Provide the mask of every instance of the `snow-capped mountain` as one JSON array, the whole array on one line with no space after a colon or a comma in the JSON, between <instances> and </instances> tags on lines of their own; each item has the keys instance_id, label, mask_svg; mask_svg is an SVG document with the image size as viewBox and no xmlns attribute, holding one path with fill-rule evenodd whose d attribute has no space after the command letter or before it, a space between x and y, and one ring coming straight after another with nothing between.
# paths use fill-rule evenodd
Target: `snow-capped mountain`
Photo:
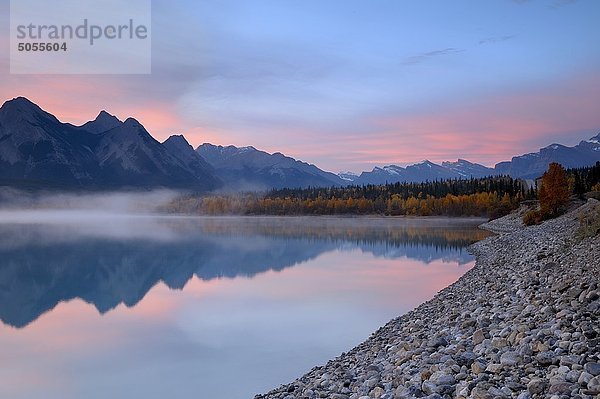
<instances>
[{"instance_id":1,"label":"snow-capped mountain","mask_svg":"<svg viewBox=\"0 0 600 399\"><path fill-rule=\"evenodd\" d=\"M353 182L356 184L380 184L402 182L419 182L458 178L480 177L485 175L489 175L494 173L481 173L484 169L488 169L481 165L475 164L462 160L455 162L446 162L441 165L436 164L428 160L422 162L404 167L393 165L382 167L376 167L370 172L364 172Z\"/></svg>"},{"instance_id":2,"label":"snow-capped mountain","mask_svg":"<svg viewBox=\"0 0 600 399\"><path fill-rule=\"evenodd\" d=\"M578 145L586 147L585 146L589 147L593 151L600 151L600 134L598 134L598 135L588 140L583 141Z\"/></svg>"},{"instance_id":3,"label":"snow-capped mountain","mask_svg":"<svg viewBox=\"0 0 600 399\"><path fill-rule=\"evenodd\" d=\"M524 178L528 179L540 177L547 169L550 163L557 162L567 168L573 168L589 166L600 160L600 134L587 140L581 141L578 145L571 147L555 144L542 148L536 152L513 157L511 161L501 162L491 168L459 158L456 162L443 162L440 166L427 160L404 168L400 166L390 165L383 167L375 167L371 172L363 172L356 178L348 182L348 184L381 184L401 182L419 182L446 179L460 179L477 178L495 175L509 175L515 178Z\"/></svg>"},{"instance_id":4,"label":"snow-capped mountain","mask_svg":"<svg viewBox=\"0 0 600 399\"><path fill-rule=\"evenodd\" d=\"M340 177L330 172L323 171L315 166L278 153L270 154L252 147L218 146L206 143L199 146L196 150L215 170L218 177L225 182L226 186L238 189L255 189L312 187L320 187L346 184Z\"/></svg>"},{"instance_id":5,"label":"snow-capped mountain","mask_svg":"<svg viewBox=\"0 0 600 399\"><path fill-rule=\"evenodd\" d=\"M421 162L413 165L406 166L406 172L409 177L411 181L438 180L446 179L454 177L454 173L448 169L427 160Z\"/></svg>"},{"instance_id":6,"label":"snow-capped mountain","mask_svg":"<svg viewBox=\"0 0 600 399\"><path fill-rule=\"evenodd\" d=\"M394 183L400 181L404 181L405 172L405 168L399 166L393 165L389 165L382 167L376 167L370 172L362 172L354 182L354 183L359 184L377 184Z\"/></svg>"},{"instance_id":7,"label":"snow-capped mountain","mask_svg":"<svg viewBox=\"0 0 600 399\"><path fill-rule=\"evenodd\" d=\"M587 140L582 141L577 145L573 147L569 147L555 143L541 149L537 152L514 157L510 161L498 163L495 167L496 172L500 174L508 174L514 177L533 178L541 176L547 169L549 164L553 162L557 162L567 168L573 168L593 165L595 162L600 161L600 133L598 135Z\"/></svg>"},{"instance_id":8,"label":"snow-capped mountain","mask_svg":"<svg viewBox=\"0 0 600 399\"><path fill-rule=\"evenodd\" d=\"M473 163L463 159L459 159L455 162L442 162L441 166L449 170L454 172L462 178L468 178L475 177L473 178L484 177L489 176L497 174L494 169L479 164Z\"/></svg>"},{"instance_id":9,"label":"snow-capped mountain","mask_svg":"<svg viewBox=\"0 0 600 399\"><path fill-rule=\"evenodd\" d=\"M358 179L359 175L353 172L349 171L346 171L338 173L338 175L343 181L348 183L349 184L350 184Z\"/></svg>"}]
</instances>

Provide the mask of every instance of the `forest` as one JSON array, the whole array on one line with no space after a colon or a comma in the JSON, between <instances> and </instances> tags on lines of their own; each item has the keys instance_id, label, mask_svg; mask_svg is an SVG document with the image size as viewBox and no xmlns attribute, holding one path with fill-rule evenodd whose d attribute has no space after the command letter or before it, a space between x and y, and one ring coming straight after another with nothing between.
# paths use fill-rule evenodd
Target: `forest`
<instances>
[{"instance_id":1,"label":"forest","mask_svg":"<svg viewBox=\"0 0 600 399\"><path fill-rule=\"evenodd\" d=\"M369 185L340 187L273 190L261 193L245 193L233 195L212 195L208 196L192 195L182 196L172 202L162 210L171 213L214 215L374 215L401 216L474 216L496 218L509 213L518 207L522 201L538 199L537 184L505 176L494 176L484 178L456 179L417 183L398 183L382 185ZM600 161L595 166L568 170L569 190L576 196L583 197L584 193L596 189L600 179Z\"/></svg>"}]
</instances>

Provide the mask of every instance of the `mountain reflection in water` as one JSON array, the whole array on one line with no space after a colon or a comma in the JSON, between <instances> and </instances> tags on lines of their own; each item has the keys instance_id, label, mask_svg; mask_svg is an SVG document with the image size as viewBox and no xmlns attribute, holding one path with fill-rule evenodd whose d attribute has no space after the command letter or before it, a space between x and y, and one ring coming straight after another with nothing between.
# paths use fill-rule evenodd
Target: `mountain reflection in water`
<instances>
[{"instance_id":1,"label":"mountain reflection in water","mask_svg":"<svg viewBox=\"0 0 600 399\"><path fill-rule=\"evenodd\" d=\"M241 277L250 278L270 270L280 271L315 258L324 253L336 250L359 250L373 255L392 259L404 257L428 263L437 259L462 264L472 260L464 247L485 237L486 233L471 226L446 220L430 220L367 218L200 218L170 218L130 216L113 216L73 220L56 215L50 219L22 218L13 214L13 219L0 224L0 319L7 324L21 329L62 302L77 298L94 305L102 314L122 303L129 307L135 306L160 280L172 289L182 289L193 276L206 280Z\"/></svg>"}]
</instances>

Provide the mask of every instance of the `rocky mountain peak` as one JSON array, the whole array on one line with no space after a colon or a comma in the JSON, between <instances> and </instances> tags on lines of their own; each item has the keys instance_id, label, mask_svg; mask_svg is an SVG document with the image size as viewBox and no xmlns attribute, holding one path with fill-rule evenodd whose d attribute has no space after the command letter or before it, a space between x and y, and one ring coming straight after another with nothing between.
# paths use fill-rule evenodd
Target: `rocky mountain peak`
<instances>
[{"instance_id":1,"label":"rocky mountain peak","mask_svg":"<svg viewBox=\"0 0 600 399\"><path fill-rule=\"evenodd\" d=\"M128 117L123 123L125 127L136 128L142 128L143 130L143 125L133 117Z\"/></svg>"},{"instance_id":2,"label":"rocky mountain peak","mask_svg":"<svg viewBox=\"0 0 600 399\"><path fill-rule=\"evenodd\" d=\"M593 137L586 141L593 143L600 144L600 132L599 134Z\"/></svg>"},{"instance_id":3,"label":"rocky mountain peak","mask_svg":"<svg viewBox=\"0 0 600 399\"><path fill-rule=\"evenodd\" d=\"M34 122L42 120L50 120L57 123L59 121L52 115L44 111L40 107L24 97L17 97L4 103L0 109L3 118L10 120L24 120L30 122Z\"/></svg>"},{"instance_id":4,"label":"rocky mountain peak","mask_svg":"<svg viewBox=\"0 0 600 399\"><path fill-rule=\"evenodd\" d=\"M103 133L110 130L122 125L122 122L118 118L103 110L102 110L95 119L84 124L82 128L96 134Z\"/></svg>"},{"instance_id":5,"label":"rocky mountain peak","mask_svg":"<svg viewBox=\"0 0 600 399\"><path fill-rule=\"evenodd\" d=\"M195 155L199 156L183 135L172 135L167 139L162 144L172 152L181 155L187 155L185 156Z\"/></svg>"},{"instance_id":6,"label":"rocky mountain peak","mask_svg":"<svg viewBox=\"0 0 600 399\"><path fill-rule=\"evenodd\" d=\"M179 147L186 148L186 150L189 146L193 151L193 148L186 139L183 135L171 135L168 139L163 142L163 144L170 143L171 145L175 145Z\"/></svg>"},{"instance_id":7,"label":"rocky mountain peak","mask_svg":"<svg viewBox=\"0 0 600 399\"><path fill-rule=\"evenodd\" d=\"M115 127L122 123L117 117L111 114L104 110L102 110L95 119L94 121L98 122L99 123L109 124L115 125L112 127Z\"/></svg>"}]
</instances>

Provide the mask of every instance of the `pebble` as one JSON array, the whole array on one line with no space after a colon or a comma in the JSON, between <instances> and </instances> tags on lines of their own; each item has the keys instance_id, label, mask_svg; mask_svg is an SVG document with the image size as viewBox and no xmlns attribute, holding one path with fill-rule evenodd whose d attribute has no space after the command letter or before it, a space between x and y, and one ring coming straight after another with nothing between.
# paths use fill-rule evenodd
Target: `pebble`
<instances>
[{"instance_id":1,"label":"pebble","mask_svg":"<svg viewBox=\"0 0 600 399\"><path fill-rule=\"evenodd\" d=\"M510 351L502 354L500 358L500 364L504 366L515 366L521 362L521 357L518 353Z\"/></svg>"},{"instance_id":2,"label":"pebble","mask_svg":"<svg viewBox=\"0 0 600 399\"><path fill-rule=\"evenodd\" d=\"M542 393L546 388L548 384L547 380L536 378L534 379L533 379L528 383L527 388L528 392L533 395L536 394Z\"/></svg>"},{"instance_id":3,"label":"pebble","mask_svg":"<svg viewBox=\"0 0 600 399\"><path fill-rule=\"evenodd\" d=\"M586 372L594 376L596 376L600 375L600 363L594 363L590 362L585 364L584 369Z\"/></svg>"},{"instance_id":4,"label":"pebble","mask_svg":"<svg viewBox=\"0 0 600 399\"><path fill-rule=\"evenodd\" d=\"M473 334L472 338L474 345L477 345L481 343L485 340L485 337L484 333L482 329L477 329Z\"/></svg>"},{"instance_id":5,"label":"pebble","mask_svg":"<svg viewBox=\"0 0 600 399\"><path fill-rule=\"evenodd\" d=\"M600 394L600 376L597 376L593 378L587 383L587 390L592 394Z\"/></svg>"}]
</instances>

